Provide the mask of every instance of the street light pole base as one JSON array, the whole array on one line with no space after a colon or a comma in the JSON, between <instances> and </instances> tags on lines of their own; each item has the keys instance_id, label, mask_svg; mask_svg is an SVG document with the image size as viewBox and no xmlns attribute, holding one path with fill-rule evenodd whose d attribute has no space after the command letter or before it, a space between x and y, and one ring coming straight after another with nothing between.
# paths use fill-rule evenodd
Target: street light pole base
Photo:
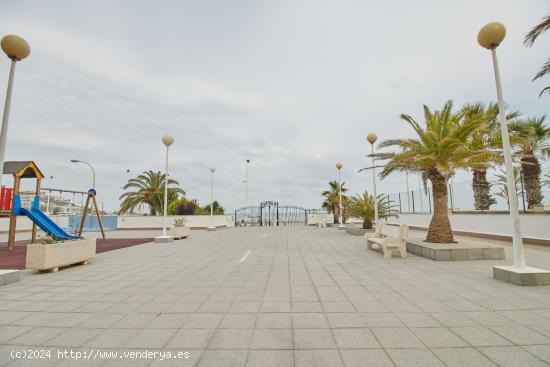
<instances>
[{"instance_id":1,"label":"street light pole base","mask_svg":"<svg viewBox=\"0 0 550 367\"><path fill-rule=\"evenodd\" d=\"M215 231L218 229L214 226L209 226L208 228L207 226L207 231Z\"/></svg>"},{"instance_id":2,"label":"street light pole base","mask_svg":"<svg viewBox=\"0 0 550 367\"><path fill-rule=\"evenodd\" d=\"M522 286L535 286L550 285L550 271L542 269L527 266L523 267L518 267L511 265L506 266L493 266L493 278L506 282Z\"/></svg>"},{"instance_id":3,"label":"street light pole base","mask_svg":"<svg viewBox=\"0 0 550 367\"><path fill-rule=\"evenodd\" d=\"M154 240L155 243L167 243L172 242L174 241L174 237L169 235L160 235L162 236L155 237Z\"/></svg>"},{"instance_id":4,"label":"street light pole base","mask_svg":"<svg viewBox=\"0 0 550 367\"><path fill-rule=\"evenodd\" d=\"M343 230L347 227L343 224L339 224L337 227L337 229L342 230Z\"/></svg>"}]
</instances>

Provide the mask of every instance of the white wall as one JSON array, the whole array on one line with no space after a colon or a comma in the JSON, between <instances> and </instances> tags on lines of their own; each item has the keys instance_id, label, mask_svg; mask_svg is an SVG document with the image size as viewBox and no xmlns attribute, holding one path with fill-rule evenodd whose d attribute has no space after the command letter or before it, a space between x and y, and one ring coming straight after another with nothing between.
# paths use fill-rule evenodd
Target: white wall
<instances>
[{"instance_id":1,"label":"white wall","mask_svg":"<svg viewBox=\"0 0 550 367\"><path fill-rule=\"evenodd\" d=\"M230 227L235 226L231 215L216 215L212 216L206 215L188 215L186 216L168 216L167 221L167 225L168 227L172 226L175 219L183 218L187 221L187 225L191 228L205 228L210 226L221 227ZM118 216L117 229L155 228L162 228L163 224L163 216Z\"/></svg>"},{"instance_id":2,"label":"white wall","mask_svg":"<svg viewBox=\"0 0 550 367\"><path fill-rule=\"evenodd\" d=\"M329 213L309 213L307 217L307 221L308 225L317 225L320 221L324 219L325 224L333 223L334 219L333 214Z\"/></svg>"},{"instance_id":3,"label":"white wall","mask_svg":"<svg viewBox=\"0 0 550 367\"><path fill-rule=\"evenodd\" d=\"M452 229L456 231L472 232L479 233L506 236L512 236L512 225L510 216L507 214L449 214ZM528 238L550 240L550 214L520 214L520 218L522 234L524 238ZM388 223L398 223L421 227L428 227L431 219L431 214L399 214L399 218L392 218L388 219Z\"/></svg>"},{"instance_id":4,"label":"white wall","mask_svg":"<svg viewBox=\"0 0 550 367\"><path fill-rule=\"evenodd\" d=\"M32 229L32 222L27 217L23 216L17 216L17 225L16 227L17 231L23 231ZM51 219L58 225L63 228L67 228L68 224L68 216L50 216ZM9 230L9 217L0 217L0 233L7 233Z\"/></svg>"},{"instance_id":5,"label":"white wall","mask_svg":"<svg viewBox=\"0 0 550 367\"><path fill-rule=\"evenodd\" d=\"M214 215L212 218L208 215L193 215L191 216L169 216L167 220L168 227L172 226L174 219L179 218L183 218L187 220L187 225L191 228L205 228L209 226L213 226L220 227L225 226L230 227L235 226L231 215ZM117 229L155 228L162 228L163 224L162 220L162 216L118 216ZM32 230L32 223L26 216L17 216L17 231ZM62 228L68 228L69 216L50 216L51 219ZM7 233L9 230L9 218L3 216L0 220L0 233Z\"/></svg>"}]
</instances>

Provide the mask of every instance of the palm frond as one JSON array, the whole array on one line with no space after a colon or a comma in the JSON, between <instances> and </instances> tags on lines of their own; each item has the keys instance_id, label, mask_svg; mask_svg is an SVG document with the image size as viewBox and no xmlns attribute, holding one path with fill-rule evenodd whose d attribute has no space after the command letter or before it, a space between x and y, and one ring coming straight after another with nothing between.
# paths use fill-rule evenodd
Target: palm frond
<instances>
[{"instance_id":1,"label":"palm frond","mask_svg":"<svg viewBox=\"0 0 550 367\"><path fill-rule=\"evenodd\" d=\"M548 16L543 17L540 23L538 24L529 31L525 36L523 44L527 47L531 47L540 35L550 29L550 15L546 15Z\"/></svg>"}]
</instances>

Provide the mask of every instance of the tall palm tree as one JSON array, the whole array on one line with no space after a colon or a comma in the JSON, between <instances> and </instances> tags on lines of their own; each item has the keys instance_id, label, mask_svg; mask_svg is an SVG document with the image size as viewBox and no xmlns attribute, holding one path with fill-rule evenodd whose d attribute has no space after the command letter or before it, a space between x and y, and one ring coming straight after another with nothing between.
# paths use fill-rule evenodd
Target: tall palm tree
<instances>
[{"instance_id":1,"label":"tall palm tree","mask_svg":"<svg viewBox=\"0 0 550 367\"><path fill-rule=\"evenodd\" d=\"M122 190L134 190L124 192L119 198L122 202L119 211L120 214L131 212L137 207L144 204L149 205L150 215L156 215L163 212L164 199L163 201L165 175L158 171L149 170L144 172L135 178L129 179ZM169 203L177 198L179 194L185 195L185 191L178 187L168 187L168 201ZM166 181L168 185L180 185L176 180L170 178Z\"/></svg>"},{"instance_id":2,"label":"tall palm tree","mask_svg":"<svg viewBox=\"0 0 550 367\"><path fill-rule=\"evenodd\" d=\"M509 210L510 208L507 181L506 170L501 169L499 173L495 175L496 181L495 185L498 191L497 191L496 195L506 200ZM515 184L516 194L516 198L521 196L520 188L521 184L521 175L519 167L513 167L514 173Z\"/></svg>"},{"instance_id":3,"label":"tall palm tree","mask_svg":"<svg viewBox=\"0 0 550 367\"><path fill-rule=\"evenodd\" d=\"M520 156L521 168L521 172L523 176L528 205L529 210L535 205L541 204L543 197L541 189L541 178L540 180L541 168L540 161L550 157L550 127L545 124L545 116L529 118L524 121L520 121L510 124L510 128L517 137L517 141L515 145L518 147L518 155Z\"/></svg>"},{"instance_id":4,"label":"tall palm tree","mask_svg":"<svg viewBox=\"0 0 550 367\"><path fill-rule=\"evenodd\" d=\"M524 46L531 47L540 35L550 29L550 14L542 18L541 22L531 29L527 34L524 39ZM550 73L550 57L542 66L538 73L537 73L533 79L533 81L542 77ZM540 92L539 97L546 92L550 94L550 86L547 86Z\"/></svg>"},{"instance_id":5,"label":"tall palm tree","mask_svg":"<svg viewBox=\"0 0 550 367\"><path fill-rule=\"evenodd\" d=\"M363 219L363 223L362 225L364 229L372 229L375 216L375 204L374 195L370 195L366 190L362 195L356 194L350 198L350 203L348 206L350 216ZM383 194L379 194L376 199L378 210L378 214L379 218L398 217L395 203L387 199Z\"/></svg>"},{"instance_id":6,"label":"tall palm tree","mask_svg":"<svg viewBox=\"0 0 550 367\"><path fill-rule=\"evenodd\" d=\"M325 199L322 204L322 208L333 214L334 218L334 223L339 224L339 216L340 208L339 210L340 201L339 194L341 189L342 195L342 200L345 204L347 197L343 194L349 190L344 187L345 183L346 182L342 182L341 185L335 180L331 180L329 184L330 189L321 193Z\"/></svg>"},{"instance_id":7,"label":"tall palm tree","mask_svg":"<svg viewBox=\"0 0 550 367\"><path fill-rule=\"evenodd\" d=\"M380 174L381 179L396 171L409 172L419 172L431 182L433 199L434 211L425 241L439 243L453 243L454 239L448 215L448 197L447 182L457 169L467 169L489 160L495 155L485 149L475 149L470 144L471 137L475 130L483 126L483 119L465 119L463 110L455 114L452 110L452 101L447 101L441 110L432 111L424 104L424 128L409 115L402 114L401 118L411 126L417 135L415 138L387 140L379 144L379 148L394 147L400 148L398 152L386 152L373 154L376 158L388 161Z\"/></svg>"},{"instance_id":8,"label":"tall palm tree","mask_svg":"<svg viewBox=\"0 0 550 367\"><path fill-rule=\"evenodd\" d=\"M498 119L499 106L495 103L490 103L486 105L482 102L466 104L462 109L465 120L472 119L479 120L483 120L482 126L473 133L470 141L471 149L476 150L485 149L495 154L485 162L479 161L476 166L471 167L472 173L472 187L474 195L474 208L477 210L489 210L491 205L496 203L495 199L491 197L490 189L491 185L487 180L487 172L494 162L501 160L501 137ZM515 110L507 114L507 120L511 120L516 118L521 114Z\"/></svg>"}]
</instances>

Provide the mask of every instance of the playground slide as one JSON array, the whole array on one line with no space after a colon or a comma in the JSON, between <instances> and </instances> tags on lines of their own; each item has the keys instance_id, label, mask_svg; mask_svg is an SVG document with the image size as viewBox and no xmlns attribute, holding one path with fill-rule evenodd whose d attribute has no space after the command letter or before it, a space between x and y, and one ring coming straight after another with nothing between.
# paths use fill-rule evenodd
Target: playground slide
<instances>
[{"instance_id":1,"label":"playground slide","mask_svg":"<svg viewBox=\"0 0 550 367\"><path fill-rule=\"evenodd\" d=\"M15 200L13 211L13 215L24 215L26 216L37 225L50 236L57 240L73 240L81 237L71 235L67 233L54 222L45 214L39 210L39 198L36 196L31 210L21 207L20 199L19 195L16 195Z\"/></svg>"}]
</instances>

